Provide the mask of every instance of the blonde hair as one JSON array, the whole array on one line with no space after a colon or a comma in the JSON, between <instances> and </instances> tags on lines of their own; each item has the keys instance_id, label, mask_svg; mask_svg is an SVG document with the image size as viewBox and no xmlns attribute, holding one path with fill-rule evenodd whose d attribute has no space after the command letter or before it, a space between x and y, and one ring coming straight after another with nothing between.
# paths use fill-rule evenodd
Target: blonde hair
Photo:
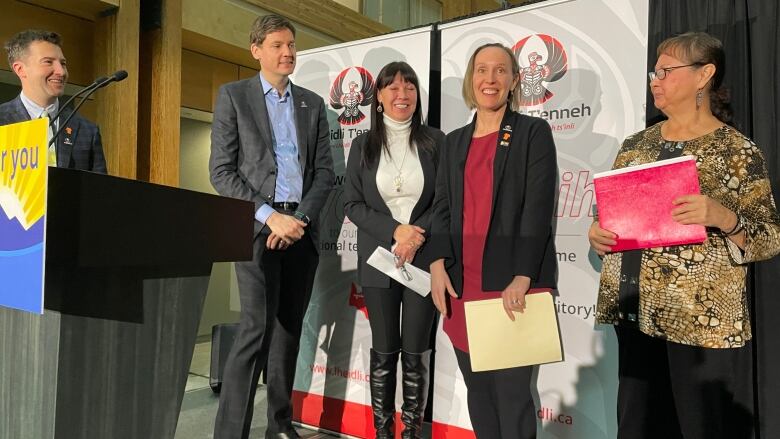
<instances>
[{"instance_id":1,"label":"blonde hair","mask_svg":"<svg viewBox=\"0 0 780 439\"><path fill-rule=\"evenodd\" d=\"M464 101L468 108L475 109L477 105L473 89L473 77L475 60L478 53L484 49L492 47L498 48L504 51L511 61L513 77L519 74L520 68L516 57L512 50L506 46L500 43L489 43L481 45L474 51L469 60L465 74L462 89L462 94ZM511 109L516 111L516 100L513 98L518 94L516 92L520 85L519 80L514 89L510 91L507 99Z\"/></svg>"}]
</instances>

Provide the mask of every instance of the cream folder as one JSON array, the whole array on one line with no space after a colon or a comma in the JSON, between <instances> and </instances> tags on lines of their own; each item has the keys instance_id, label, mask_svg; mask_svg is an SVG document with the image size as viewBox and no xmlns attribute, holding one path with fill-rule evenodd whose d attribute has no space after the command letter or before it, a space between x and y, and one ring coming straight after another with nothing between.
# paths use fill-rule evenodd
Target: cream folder
<instances>
[{"instance_id":1,"label":"cream folder","mask_svg":"<svg viewBox=\"0 0 780 439\"><path fill-rule=\"evenodd\" d=\"M511 321L504 310L502 299L495 299L466 302L465 309L471 365L474 372L502 369L562 361L562 351L558 323L552 296L549 291L535 293L530 293L525 296L526 306L524 313L515 312L515 321Z\"/></svg>"}]
</instances>

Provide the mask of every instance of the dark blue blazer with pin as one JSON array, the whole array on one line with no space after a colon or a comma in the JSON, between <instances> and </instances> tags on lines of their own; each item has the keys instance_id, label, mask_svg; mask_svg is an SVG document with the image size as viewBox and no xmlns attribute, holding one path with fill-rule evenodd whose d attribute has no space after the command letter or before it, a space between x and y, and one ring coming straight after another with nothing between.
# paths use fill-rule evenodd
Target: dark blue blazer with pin
<instances>
[{"instance_id":1,"label":"dark blue blazer with pin","mask_svg":"<svg viewBox=\"0 0 780 439\"><path fill-rule=\"evenodd\" d=\"M93 123L75 113L60 134L57 143L57 166L62 167L96 172L105 174L107 170L99 128ZM0 105L0 125L5 125L32 120L23 104L19 95L16 98ZM73 110L67 107L59 117L60 121L65 121Z\"/></svg>"}]
</instances>

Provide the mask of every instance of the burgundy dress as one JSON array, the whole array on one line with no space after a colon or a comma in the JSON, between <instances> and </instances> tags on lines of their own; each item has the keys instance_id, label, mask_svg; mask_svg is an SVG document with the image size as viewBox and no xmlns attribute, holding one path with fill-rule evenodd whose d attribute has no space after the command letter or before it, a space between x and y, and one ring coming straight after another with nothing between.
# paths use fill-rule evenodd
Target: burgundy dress
<instances>
[{"instance_id":1,"label":"burgundy dress","mask_svg":"<svg viewBox=\"0 0 780 439\"><path fill-rule=\"evenodd\" d=\"M464 173L463 218L463 293L460 299L450 298L451 315L443 321L443 327L455 348L465 352L469 351L465 318L464 302L500 298L501 291L486 292L482 290L482 269L484 249L491 215L493 190L493 168L497 145L498 131L485 136L472 138L467 157Z\"/></svg>"}]
</instances>

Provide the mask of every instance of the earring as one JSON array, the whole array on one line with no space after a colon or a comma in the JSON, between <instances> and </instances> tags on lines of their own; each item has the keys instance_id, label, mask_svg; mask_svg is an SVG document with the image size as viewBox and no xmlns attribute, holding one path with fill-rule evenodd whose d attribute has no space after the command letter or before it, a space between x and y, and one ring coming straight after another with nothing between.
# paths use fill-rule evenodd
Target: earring
<instances>
[{"instance_id":1,"label":"earring","mask_svg":"<svg viewBox=\"0 0 780 439\"><path fill-rule=\"evenodd\" d=\"M379 102L376 109L377 113L382 113L384 109L383 110L383 106L381 102Z\"/></svg>"},{"instance_id":2,"label":"earring","mask_svg":"<svg viewBox=\"0 0 780 439\"><path fill-rule=\"evenodd\" d=\"M701 89L699 89L696 94L696 109L698 110L701 106L703 102L703 90Z\"/></svg>"}]
</instances>

